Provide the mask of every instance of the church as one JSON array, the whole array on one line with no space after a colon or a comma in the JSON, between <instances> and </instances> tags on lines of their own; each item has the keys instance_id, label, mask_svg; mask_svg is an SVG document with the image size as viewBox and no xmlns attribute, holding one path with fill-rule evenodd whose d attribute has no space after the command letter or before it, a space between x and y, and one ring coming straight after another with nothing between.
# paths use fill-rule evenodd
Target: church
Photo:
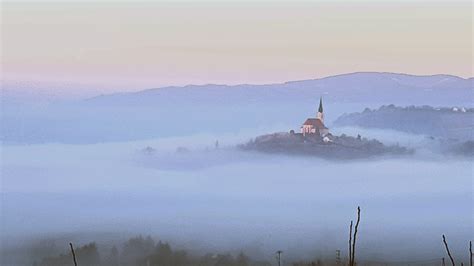
<instances>
[{"instance_id":1,"label":"church","mask_svg":"<svg viewBox=\"0 0 474 266\"><path fill-rule=\"evenodd\" d=\"M309 118L305 121L301 127L301 132L303 136L316 134L320 136L320 137L324 139L328 137L329 133L329 132L328 128L324 125L324 118L323 107L322 98L321 96L318 111L316 115L316 118Z\"/></svg>"}]
</instances>

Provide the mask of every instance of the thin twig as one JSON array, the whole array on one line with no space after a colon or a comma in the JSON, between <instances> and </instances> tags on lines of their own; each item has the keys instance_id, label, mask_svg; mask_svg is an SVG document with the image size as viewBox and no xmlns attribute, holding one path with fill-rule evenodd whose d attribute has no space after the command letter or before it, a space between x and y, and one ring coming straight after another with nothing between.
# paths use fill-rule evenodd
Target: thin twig
<instances>
[{"instance_id":1,"label":"thin twig","mask_svg":"<svg viewBox=\"0 0 474 266\"><path fill-rule=\"evenodd\" d=\"M275 253L277 253L278 266L281 266L281 253L283 253L283 251L279 250Z\"/></svg>"},{"instance_id":2,"label":"thin twig","mask_svg":"<svg viewBox=\"0 0 474 266\"><path fill-rule=\"evenodd\" d=\"M469 244L470 258L470 266L473 266L473 258L472 245L472 241L470 241Z\"/></svg>"},{"instance_id":3,"label":"thin twig","mask_svg":"<svg viewBox=\"0 0 474 266\"><path fill-rule=\"evenodd\" d=\"M442 237L447 253L451 261L452 265L453 266L455 266L455 263L453 257L452 257L448 247L448 245L445 238L445 235L442 235Z\"/></svg>"},{"instance_id":4,"label":"thin twig","mask_svg":"<svg viewBox=\"0 0 474 266\"><path fill-rule=\"evenodd\" d=\"M72 243L69 243L71 251L73 257L74 265L77 266L76 258L74 249Z\"/></svg>"},{"instance_id":5,"label":"thin twig","mask_svg":"<svg viewBox=\"0 0 474 266\"><path fill-rule=\"evenodd\" d=\"M352 230L353 222L352 219L350 224L349 239L349 266L353 265L352 264L352 253L351 255L352 246L351 248L352 242Z\"/></svg>"},{"instance_id":6,"label":"thin twig","mask_svg":"<svg viewBox=\"0 0 474 266\"><path fill-rule=\"evenodd\" d=\"M358 212L357 215L358 215L356 224L354 230L354 234L352 246L352 257L351 255L352 262L351 266L354 266L355 264L355 248L356 240L358 229L359 224L360 220L360 207L357 208Z\"/></svg>"}]
</instances>

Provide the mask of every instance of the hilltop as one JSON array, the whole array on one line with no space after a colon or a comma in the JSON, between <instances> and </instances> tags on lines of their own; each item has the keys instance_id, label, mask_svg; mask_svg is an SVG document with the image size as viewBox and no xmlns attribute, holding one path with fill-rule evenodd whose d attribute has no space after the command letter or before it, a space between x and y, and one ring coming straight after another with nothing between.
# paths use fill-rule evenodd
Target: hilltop
<instances>
[{"instance_id":1,"label":"hilltop","mask_svg":"<svg viewBox=\"0 0 474 266\"><path fill-rule=\"evenodd\" d=\"M390 129L415 134L421 134L433 137L462 141L473 140L473 136L472 131L474 127L474 108L468 108L460 106L439 108L428 106L420 106L398 107L394 105L384 105L377 109L371 109L367 108L362 112L344 114L334 121L334 125L339 126L355 126L369 128Z\"/></svg>"},{"instance_id":2,"label":"hilltop","mask_svg":"<svg viewBox=\"0 0 474 266\"><path fill-rule=\"evenodd\" d=\"M373 72L357 72L321 78L287 82L278 84L272 84L254 85L250 84L232 85L207 84L203 85L189 85L181 87L175 86L143 90L138 92L103 95L88 99L86 103L101 105L105 104L122 105L128 105L141 104L141 105L176 102L183 103L204 103L233 104L241 102L249 103L268 102L306 102L310 99L317 98L321 95L325 95L326 100L344 102L365 102L418 103L466 102L473 86L473 78L465 79L457 76L441 74L421 76L395 73Z\"/></svg>"},{"instance_id":3,"label":"hilltop","mask_svg":"<svg viewBox=\"0 0 474 266\"><path fill-rule=\"evenodd\" d=\"M304 135L296 133L286 133L282 132L259 136L245 144L238 146L244 150L253 150L266 153L273 153L291 155L300 155L320 157L326 159L360 159L388 155L408 155L413 153L413 150L403 147L397 145L393 146L388 146L375 139L369 139L358 137L353 137L345 135L337 136L332 136L332 142L327 142L321 141L319 136L311 135Z\"/></svg>"}]
</instances>

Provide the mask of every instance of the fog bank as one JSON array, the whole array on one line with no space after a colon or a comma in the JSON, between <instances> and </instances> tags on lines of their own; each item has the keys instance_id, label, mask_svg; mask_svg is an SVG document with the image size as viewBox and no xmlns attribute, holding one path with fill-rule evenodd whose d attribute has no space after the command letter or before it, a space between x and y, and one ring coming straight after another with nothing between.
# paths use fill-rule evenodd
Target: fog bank
<instances>
[{"instance_id":1,"label":"fog bank","mask_svg":"<svg viewBox=\"0 0 474 266\"><path fill-rule=\"evenodd\" d=\"M229 134L166 138L132 142L80 145L53 144L31 145L3 145L2 174L2 240L4 245L33 237L52 236L63 233L86 235L96 232L108 232L112 235L150 234L194 250L246 250L251 256L271 258L277 249L285 250L286 256L298 258L333 257L336 249L341 249L345 255L349 221L355 218L355 210L358 205L362 208L359 248L361 258L381 258L389 260L441 258L444 254L440 239L442 234L447 234L454 254L460 256L466 252L466 244L473 237L472 225L473 201L472 162L468 159L439 156L424 156L417 154L412 157L338 162L309 157L274 156L236 150L233 146L246 140L250 134L234 135ZM417 141L419 137L405 134L401 139L406 143ZM107 239L80 239L85 242ZM219 150L214 147L216 138L219 142Z\"/></svg>"}]
</instances>

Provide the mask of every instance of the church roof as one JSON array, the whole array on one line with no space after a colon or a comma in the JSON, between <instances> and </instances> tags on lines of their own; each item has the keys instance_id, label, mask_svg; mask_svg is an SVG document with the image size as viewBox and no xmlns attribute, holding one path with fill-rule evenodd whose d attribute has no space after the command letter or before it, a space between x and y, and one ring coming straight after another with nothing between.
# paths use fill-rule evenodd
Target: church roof
<instances>
[{"instance_id":1,"label":"church roof","mask_svg":"<svg viewBox=\"0 0 474 266\"><path fill-rule=\"evenodd\" d=\"M321 120L316 118L308 118L304 123L303 125L310 125L316 127L314 128L323 129L327 129Z\"/></svg>"},{"instance_id":2,"label":"church roof","mask_svg":"<svg viewBox=\"0 0 474 266\"><path fill-rule=\"evenodd\" d=\"M320 101L319 105L318 112L323 113L323 110L322 97L320 97Z\"/></svg>"}]
</instances>

